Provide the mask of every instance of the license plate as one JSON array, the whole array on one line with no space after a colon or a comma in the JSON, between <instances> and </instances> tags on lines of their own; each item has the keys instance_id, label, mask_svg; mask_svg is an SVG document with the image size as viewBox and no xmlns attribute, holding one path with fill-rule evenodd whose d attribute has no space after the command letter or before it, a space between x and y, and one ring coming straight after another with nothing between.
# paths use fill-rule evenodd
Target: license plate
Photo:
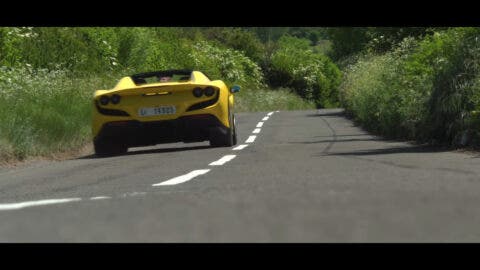
<instances>
[{"instance_id":1,"label":"license plate","mask_svg":"<svg viewBox=\"0 0 480 270\"><path fill-rule=\"evenodd\" d=\"M175 114L176 112L176 107L174 106L160 106L156 107L148 107L140 108L138 112L139 116L147 116L164 115L168 115Z\"/></svg>"}]
</instances>

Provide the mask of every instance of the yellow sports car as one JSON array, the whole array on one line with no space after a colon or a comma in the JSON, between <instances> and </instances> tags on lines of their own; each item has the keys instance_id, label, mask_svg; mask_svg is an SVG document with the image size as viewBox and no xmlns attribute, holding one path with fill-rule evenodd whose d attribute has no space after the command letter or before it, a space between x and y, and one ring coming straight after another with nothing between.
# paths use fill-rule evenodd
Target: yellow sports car
<instances>
[{"instance_id":1,"label":"yellow sports car","mask_svg":"<svg viewBox=\"0 0 480 270\"><path fill-rule=\"evenodd\" d=\"M93 123L92 128L95 153L99 155L111 155L124 153L131 147L154 145L162 143L210 141L210 146L234 146L237 142L237 135L235 127L234 104L234 94L240 90L240 86L233 86L230 90L222 80L210 80L203 72L188 70L167 70L138 74L122 78L112 90L96 90L94 96Z\"/></svg>"}]
</instances>

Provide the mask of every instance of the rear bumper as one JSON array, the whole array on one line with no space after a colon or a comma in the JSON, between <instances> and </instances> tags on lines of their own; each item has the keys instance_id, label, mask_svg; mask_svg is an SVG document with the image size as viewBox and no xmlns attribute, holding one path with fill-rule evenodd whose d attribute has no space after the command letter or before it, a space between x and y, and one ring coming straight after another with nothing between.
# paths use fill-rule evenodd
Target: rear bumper
<instances>
[{"instance_id":1,"label":"rear bumper","mask_svg":"<svg viewBox=\"0 0 480 270\"><path fill-rule=\"evenodd\" d=\"M169 120L146 122L141 122L136 120L118 121L105 123L98 134L93 141L115 141L127 145L128 147L153 145L162 143L183 142L195 142L208 140L210 135L210 131L215 128L219 129L228 130L214 115L206 114L185 116L173 120Z\"/></svg>"}]
</instances>

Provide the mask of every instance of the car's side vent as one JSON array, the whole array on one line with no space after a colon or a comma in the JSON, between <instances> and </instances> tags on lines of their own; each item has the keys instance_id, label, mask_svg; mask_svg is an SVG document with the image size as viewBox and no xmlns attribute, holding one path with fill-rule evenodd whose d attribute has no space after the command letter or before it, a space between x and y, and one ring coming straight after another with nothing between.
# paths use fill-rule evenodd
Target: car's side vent
<instances>
[{"instance_id":1,"label":"car's side vent","mask_svg":"<svg viewBox=\"0 0 480 270\"><path fill-rule=\"evenodd\" d=\"M131 116L126 112L121 110L109 109L104 108L100 107L97 101L95 103L97 109L99 113L106 115L119 116Z\"/></svg>"},{"instance_id":2,"label":"car's side vent","mask_svg":"<svg viewBox=\"0 0 480 270\"><path fill-rule=\"evenodd\" d=\"M216 96L212 99L198 103L195 104L191 106L187 109L187 111L191 111L205 108L214 104L218 101L219 97L219 93L218 90Z\"/></svg>"}]
</instances>

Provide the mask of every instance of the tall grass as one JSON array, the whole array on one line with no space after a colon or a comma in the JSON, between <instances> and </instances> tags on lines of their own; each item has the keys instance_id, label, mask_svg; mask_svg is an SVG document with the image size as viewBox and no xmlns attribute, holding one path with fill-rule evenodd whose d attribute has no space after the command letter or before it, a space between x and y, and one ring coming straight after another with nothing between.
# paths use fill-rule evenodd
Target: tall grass
<instances>
[{"instance_id":1,"label":"tall grass","mask_svg":"<svg viewBox=\"0 0 480 270\"><path fill-rule=\"evenodd\" d=\"M81 78L74 78L64 71L32 70L28 68L15 68L11 69L0 68L0 158L5 160L12 159L22 159L28 156L48 155L53 153L71 150L81 146L90 140L91 128L91 101L93 89L111 87L114 75L92 76Z\"/></svg>"},{"instance_id":2,"label":"tall grass","mask_svg":"<svg viewBox=\"0 0 480 270\"><path fill-rule=\"evenodd\" d=\"M319 107L334 107L338 105L338 94L337 89L341 79L341 73L337 66L324 54L316 52L311 48L309 40L292 37L288 36L284 36L278 40L277 48L272 54L267 65L267 77L271 85L290 88L303 98L313 101Z\"/></svg>"},{"instance_id":3,"label":"tall grass","mask_svg":"<svg viewBox=\"0 0 480 270\"><path fill-rule=\"evenodd\" d=\"M22 68L0 68L0 161L20 160L33 156L49 156L56 153L78 149L91 141L91 132L92 94L95 89L110 89L121 76L128 75L121 72L104 74L96 76L73 77L69 72L61 71L34 70L27 67ZM306 109L314 108L314 104L303 99L286 89L274 90L249 88L247 85L240 93L236 94L236 112Z\"/></svg>"},{"instance_id":4,"label":"tall grass","mask_svg":"<svg viewBox=\"0 0 480 270\"><path fill-rule=\"evenodd\" d=\"M284 110L296 110L315 109L315 103L304 99L299 96L292 90L284 88L274 90L268 89L263 89L242 89L239 93L235 95L235 110L238 112L252 112L261 111Z\"/></svg>"},{"instance_id":5,"label":"tall grass","mask_svg":"<svg viewBox=\"0 0 480 270\"><path fill-rule=\"evenodd\" d=\"M119 78L138 72L167 69L193 69L206 72L212 79L224 80L228 85L239 84L244 89L236 96L237 111L285 110L314 108L314 104L301 98L298 94L301 86L291 84L297 88L293 92L287 89L270 90L264 75L270 70L261 69L261 64L272 59L266 56L262 43L252 34L239 29L229 32L225 29L216 36L214 32L161 27L154 28L134 27L127 28L115 27L0 27L0 160L10 160L23 159L30 156L45 156L81 147L91 140L91 98L95 89L108 89L114 86ZM286 71L295 73L296 82L304 81L303 77L313 81L317 90L325 86L325 93L331 93L332 87L328 71L325 67L327 60L305 48L306 56L314 55L315 60L308 62L307 72L302 65L293 65ZM280 61L275 67L282 68Z\"/></svg>"},{"instance_id":6,"label":"tall grass","mask_svg":"<svg viewBox=\"0 0 480 270\"><path fill-rule=\"evenodd\" d=\"M472 113L480 107L480 90L478 81L480 77L480 32L478 28L453 28L446 31L441 31L421 39L406 38L395 49L379 55L371 54L360 56L359 60L345 68L345 76L340 88L340 98L342 103L355 118L368 129L389 137L413 139L423 142L437 143L453 145L463 145L477 142L480 134L478 115Z\"/></svg>"}]
</instances>

